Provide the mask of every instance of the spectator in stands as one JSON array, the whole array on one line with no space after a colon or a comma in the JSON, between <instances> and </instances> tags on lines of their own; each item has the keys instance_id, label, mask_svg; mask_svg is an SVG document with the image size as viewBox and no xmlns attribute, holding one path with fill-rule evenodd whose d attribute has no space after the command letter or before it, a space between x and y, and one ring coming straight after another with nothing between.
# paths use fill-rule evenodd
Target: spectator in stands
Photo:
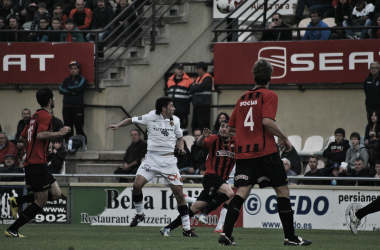
<instances>
[{"instance_id":1,"label":"spectator in stands","mask_svg":"<svg viewBox=\"0 0 380 250\"><path fill-rule=\"evenodd\" d=\"M327 40L331 38L331 31L329 30L306 30L306 31L302 39L303 40ZM310 11L310 15L311 21L307 27L308 28L314 27L315 28L324 28L329 26L321 20L321 16L319 12L315 11Z\"/></svg>"},{"instance_id":2,"label":"spectator in stands","mask_svg":"<svg viewBox=\"0 0 380 250\"><path fill-rule=\"evenodd\" d=\"M327 162L323 171L324 171L325 175L330 175L333 163L338 163L340 167L341 162L344 162L346 158L346 153L349 148L350 148L349 141L345 139L345 130L341 128L337 128L334 133L335 141L330 143L327 148L323 151L323 157L327 158Z\"/></svg>"},{"instance_id":3,"label":"spectator in stands","mask_svg":"<svg viewBox=\"0 0 380 250\"><path fill-rule=\"evenodd\" d=\"M13 0L3 0L3 6L0 10L0 16L4 18L6 20L6 24L9 25L9 20L11 16L19 17L19 14L17 10L18 9L13 6Z\"/></svg>"},{"instance_id":4,"label":"spectator in stands","mask_svg":"<svg viewBox=\"0 0 380 250\"><path fill-rule=\"evenodd\" d=\"M283 41L292 40L292 32L291 30L279 31L274 31L270 29L275 28L289 28L289 26L284 23L282 18L282 14L277 13L272 16L272 22L268 27L268 31L264 31L262 35L261 41Z\"/></svg>"},{"instance_id":5,"label":"spectator in stands","mask_svg":"<svg viewBox=\"0 0 380 250\"><path fill-rule=\"evenodd\" d=\"M0 167L0 172L1 174L10 173L23 173L23 170L16 165L15 162L15 158L13 154L6 154L5 157L4 166L2 167ZM3 176L5 177L0 177L0 181L5 182L20 181L20 182L24 180L24 177L8 176Z\"/></svg>"},{"instance_id":6,"label":"spectator in stands","mask_svg":"<svg viewBox=\"0 0 380 250\"><path fill-rule=\"evenodd\" d=\"M208 66L205 62L201 62L196 65L198 76L190 87L190 94L194 96L192 96L193 107L192 130L194 131L195 128L210 128L210 110L212 90L212 86L213 80L211 76L207 71Z\"/></svg>"},{"instance_id":7,"label":"spectator in stands","mask_svg":"<svg viewBox=\"0 0 380 250\"><path fill-rule=\"evenodd\" d=\"M132 142L131 144L127 149L124 158L124 163L122 167L120 167L116 170L115 170L114 174L136 174L137 170L141 164L142 160L147 152L147 143L141 139L141 134L139 130L135 129L133 129L130 133L131 138ZM127 178L119 178L119 182L123 183L124 182L129 182Z\"/></svg>"},{"instance_id":8,"label":"spectator in stands","mask_svg":"<svg viewBox=\"0 0 380 250\"><path fill-rule=\"evenodd\" d=\"M1 15L0 18L0 30L6 30L6 24L5 17L4 19ZM5 42L6 40L6 33L0 33L0 42Z\"/></svg>"},{"instance_id":9,"label":"spectator in stands","mask_svg":"<svg viewBox=\"0 0 380 250\"><path fill-rule=\"evenodd\" d=\"M17 147L18 149L22 149L25 145L21 142L19 142L19 138L20 138L22 132L27 124L29 124L31 117L31 113L29 109L25 108L22 111L22 119L18 122L17 127L15 138L15 142L17 143Z\"/></svg>"},{"instance_id":10,"label":"spectator in stands","mask_svg":"<svg viewBox=\"0 0 380 250\"><path fill-rule=\"evenodd\" d=\"M110 8L106 7L106 0L98 0L98 7L94 9L92 17L92 20L91 29L103 29L112 21L114 17L114 13L112 9L113 8ZM98 48L99 54L100 57L104 57L103 56L104 43L102 41L109 35L111 31L109 27L107 30L103 32L98 34L99 38ZM86 37L87 41L91 42L95 42L95 33L88 33Z\"/></svg>"},{"instance_id":11,"label":"spectator in stands","mask_svg":"<svg viewBox=\"0 0 380 250\"><path fill-rule=\"evenodd\" d=\"M9 141L7 136L5 132L0 132L0 164L4 164L5 158L6 155L11 154L14 156L16 165L18 165L18 161L17 154L18 152L16 147L13 143Z\"/></svg>"},{"instance_id":12,"label":"spectator in stands","mask_svg":"<svg viewBox=\"0 0 380 250\"><path fill-rule=\"evenodd\" d=\"M183 71L184 68L182 64L175 64L175 73L168 79L167 86L167 95L173 99L173 104L176 109L174 114L180 119L180 125L184 135L188 135L188 116L190 112L190 103L189 88L192 83L192 81L188 75Z\"/></svg>"},{"instance_id":13,"label":"spectator in stands","mask_svg":"<svg viewBox=\"0 0 380 250\"><path fill-rule=\"evenodd\" d=\"M190 157L189 170L188 169L189 174L196 174L198 173L201 166L205 166L206 160L208 153L207 149L203 147L196 144L197 139L202 135L202 130L198 128L197 127L194 131L193 135L195 140L193 145L191 147Z\"/></svg>"},{"instance_id":14,"label":"spectator in stands","mask_svg":"<svg viewBox=\"0 0 380 250\"><path fill-rule=\"evenodd\" d=\"M68 17L67 16L63 11L63 6L61 2L58 2L54 7L53 14L53 18L56 17L58 17L61 22L62 28L65 28L65 22ZM55 20L57 20L56 18Z\"/></svg>"},{"instance_id":15,"label":"spectator in stands","mask_svg":"<svg viewBox=\"0 0 380 250\"><path fill-rule=\"evenodd\" d=\"M370 73L366 79L364 81L364 90L366 98L365 101L366 108L367 114L367 118L370 119L372 115L374 110L380 110L380 78L379 74L380 66L378 62L373 62L371 63L370 64Z\"/></svg>"},{"instance_id":16,"label":"spectator in stands","mask_svg":"<svg viewBox=\"0 0 380 250\"><path fill-rule=\"evenodd\" d=\"M301 162L299 158L298 154L295 148L292 145L292 148L290 150L287 146L286 148L284 141L280 138L278 138L278 151L280 158L286 158L290 160L291 164L291 170L295 172L298 176L299 173L300 175L302 170Z\"/></svg>"},{"instance_id":17,"label":"spectator in stands","mask_svg":"<svg viewBox=\"0 0 380 250\"><path fill-rule=\"evenodd\" d=\"M374 178L380 178L380 160L377 160L376 163L375 167L376 175L375 173ZM374 182L375 186L380 186L380 181L376 181Z\"/></svg>"},{"instance_id":18,"label":"spectator in stands","mask_svg":"<svg viewBox=\"0 0 380 250\"><path fill-rule=\"evenodd\" d=\"M305 7L305 6L309 7L309 13L315 12L313 13L317 12L326 17L333 16L334 14L334 9L332 6L332 0L298 0L297 2L297 6L295 14L295 18L291 21L289 23L290 25L294 25L299 23L302 19L303 14Z\"/></svg>"},{"instance_id":19,"label":"spectator in stands","mask_svg":"<svg viewBox=\"0 0 380 250\"><path fill-rule=\"evenodd\" d=\"M63 121L58 118L54 116L54 112L52 108L51 110L52 122L52 130L53 132L57 132L61 130L60 129L64 127Z\"/></svg>"},{"instance_id":20,"label":"spectator in stands","mask_svg":"<svg viewBox=\"0 0 380 250\"><path fill-rule=\"evenodd\" d=\"M369 172L368 168L365 168L363 159L359 157L355 161L355 171L351 171L351 173L346 177L356 177L354 178L363 177L373 177L374 175ZM345 180L344 185L355 186L373 186L373 182L371 181L361 181L357 180L355 181L346 181Z\"/></svg>"},{"instance_id":21,"label":"spectator in stands","mask_svg":"<svg viewBox=\"0 0 380 250\"><path fill-rule=\"evenodd\" d=\"M58 0L54 0L56 4L57 3L59 2L62 3L63 9L63 14L65 14L68 18L72 9L73 10L75 7L75 0L62 0L64 1Z\"/></svg>"},{"instance_id":22,"label":"spectator in stands","mask_svg":"<svg viewBox=\"0 0 380 250\"><path fill-rule=\"evenodd\" d=\"M113 29L116 29L119 25L123 24L122 29L121 28L117 29L116 34L118 37L123 31L127 31L123 34L124 39L131 35L138 26L139 25L136 21L132 26L132 24L137 18L134 7L133 5L129 10L124 13L120 18L118 18L114 25ZM127 0L120 0L114 15L115 18L125 9L129 6L129 4ZM129 43L133 40L129 39L128 38L127 43ZM133 35L136 36L136 33Z\"/></svg>"},{"instance_id":23,"label":"spectator in stands","mask_svg":"<svg viewBox=\"0 0 380 250\"><path fill-rule=\"evenodd\" d=\"M297 176L297 174L295 172L291 170L291 163L288 158L284 158L280 159L282 160L284 165L287 176ZM296 185L298 184L298 180L294 179L289 179L289 184L292 185Z\"/></svg>"},{"instance_id":24,"label":"spectator in stands","mask_svg":"<svg viewBox=\"0 0 380 250\"><path fill-rule=\"evenodd\" d=\"M349 0L339 0L335 10L335 22L337 26L342 27L343 25L344 20L347 20L351 15L353 10L353 6L350 4ZM334 32L340 33L340 37L343 38L344 36L344 30L338 30Z\"/></svg>"},{"instance_id":25,"label":"spectator in stands","mask_svg":"<svg viewBox=\"0 0 380 250\"><path fill-rule=\"evenodd\" d=\"M84 93L87 85L87 81L84 77L80 75L81 68L79 63L75 61L71 61L68 66L70 69L71 76L65 79L62 83L59 88L59 94L64 95L63 100L63 107L62 111L64 123L65 126L70 126L71 130L66 136L66 143L73 134L73 127L75 127L76 135L84 135L86 144L87 144L87 139L85 134L83 130L84 122ZM66 21L66 25L68 28L69 23L67 21L72 18L68 18Z\"/></svg>"},{"instance_id":26,"label":"spectator in stands","mask_svg":"<svg viewBox=\"0 0 380 250\"><path fill-rule=\"evenodd\" d=\"M214 124L214 125L213 129L212 134L217 134L219 133L220 125L223 120L229 120L229 115L223 112L220 112L218 116Z\"/></svg>"},{"instance_id":27,"label":"spectator in stands","mask_svg":"<svg viewBox=\"0 0 380 250\"><path fill-rule=\"evenodd\" d=\"M62 42L85 42L84 38L82 33L61 33L60 40ZM67 18L65 24L66 28L64 30L68 31L73 30L79 30L79 29L75 27L75 23L73 19L71 18Z\"/></svg>"},{"instance_id":28,"label":"spectator in stands","mask_svg":"<svg viewBox=\"0 0 380 250\"><path fill-rule=\"evenodd\" d=\"M83 0L77 0L75 6L77 7L70 12L70 18L74 19L76 25L78 29L82 30L86 30L90 29L90 27L92 19L92 12L90 9L86 8Z\"/></svg>"},{"instance_id":29,"label":"spectator in stands","mask_svg":"<svg viewBox=\"0 0 380 250\"><path fill-rule=\"evenodd\" d=\"M98 4L98 0L89 0L85 2L85 7L91 9L89 10L94 11L94 9L98 8L99 7ZM113 8L111 4L110 5L109 1L105 1L105 7L110 9L113 10ZM117 3L117 1L113 1L116 3Z\"/></svg>"},{"instance_id":30,"label":"spectator in stands","mask_svg":"<svg viewBox=\"0 0 380 250\"><path fill-rule=\"evenodd\" d=\"M56 16L52 18L52 30L57 30L55 31L62 30L61 26L62 20L61 22L61 17L57 16ZM60 42L61 40L61 34L63 33L55 32L51 32L48 34L48 38L50 42Z\"/></svg>"},{"instance_id":31,"label":"spectator in stands","mask_svg":"<svg viewBox=\"0 0 380 250\"><path fill-rule=\"evenodd\" d=\"M318 168L318 161L316 157L312 156L311 158L310 156L309 163L310 171L306 172L304 176L307 177L307 176L314 177L321 177L325 174L319 169ZM301 183L305 185L322 185L325 183L321 180L302 180Z\"/></svg>"},{"instance_id":32,"label":"spectator in stands","mask_svg":"<svg viewBox=\"0 0 380 250\"><path fill-rule=\"evenodd\" d=\"M346 155L346 157L345 162L348 163L348 172L351 172L351 170L354 170L355 163L355 159L359 157L363 159L364 161L364 166L366 166L367 168L368 163L369 155L364 145L360 144L360 134L356 132L353 132L350 136L351 145L353 145L347 150Z\"/></svg>"},{"instance_id":33,"label":"spectator in stands","mask_svg":"<svg viewBox=\"0 0 380 250\"><path fill-rule=\"evenodd\" d=\"M354 0L355 6L353 10L351 15L345 20L344 19L343 26L346 27L354 27L361 26L365 27L370 26L372 25L372 21L374 17L374 5L370 3L367 4L364 0ZM355 34L356 30L361 32L360 39L365 39L369 37L368 30L369 29L360 29L362 30L355 29L357 30L346 29L347 38L350 39L357 39L357 38Z\"/></svg>"},{"instance_id":34,"label":"spectator in stands","mask_svg":"<svg viewBox=\"0 0 380 250\"><path fill-rule=\"evenodd\" d=\"M377 26L377 28L372 29L371 32L371 37L377 39L379 39L380 37L380 13L376 13L374 19L373 23L372 24L373 26Z\"/></svg>"},{"instance_id":35,"label":"spectator in stands","mask_svg":"<svg viewBox=\"0 0 380 250\"><path fill-rule=\"evenodd\" d=\"M377 110L372 113L372 115L369 120L365 130L365 140L364 144L368 150L369 156L369 160L370 166L374 166L376 161L380 158L379 149L380 151L380 119L377 117L380 117L380 111L378 110Z\"/></svg>"},{"instance_id":36,"label":"spectator in stands","mask_svg":"<svg viewBox=\"0 0 380 250\"><path fill-rule=\"evenodd\" d=\"M178 146L176 144L175 148L174 155L177 159L177 166L181 173L184 171L188 172L190 161L190 152L186 143L186 141L184 141L184 152L185 150L186 154L180 154L178 150Z\"/></svg>"},{"instance_id":37,"label":"spectator in stands","mask_svg":"<svg viewBox=\"0 0 380 250\"><path fill-rule=\"evenodd\" d=\"M38 5L38 10L34 12L33 17L34 17L32 23L30 27L30 30L34 30L39 28L40 26L40 19L43 15L44 16L48 18L48 22L50 22L50 14L47 9L46 4L45 2L40 2Z\"/></svg>"},{"instance_id":38,"label":"spectator in stands","mask_svg":"<svg viewBox=\"0 0 380 250\"><path fill-rule=\"evenodd\" d=\"M331 185L343 185L343 181L339 180L339 177L346 177L347 175L347 168L343 168L343 167L336 163L334 163L332 167L331 166L332 172L329 176L330 177L338 177L337 179L329 181L325 181Z\"/></svg>"},{"instance_id":39,"label":"spectator in stands","mask_svg":"<svg viewBox=\"0 0 380 250\"><path fill-rule=\"evenodd\" d=\"M29 35L29 39L33 41L42 42L49 42L49 34L47 33L34 33L35 35L33 36ZM51 30L51 28L49 24L49 18L46 16L41 16L39 22L39 28L38 26L37 30Z\"/></svg>"},{"instance_id":40,"label":"spectator in stands","mask_svg":"<svg viewBox=\"0 0 380 250\"><path fill-rule=\"evenodd\" d=\"M19 26L18 20L15 16L11 16L9 20L9 26L6 28L9 30L24 30L24 29L20 24ZM27 36L28 37L27 33L21 33L21 32L17 34L17 42L27 42L28 40ZM7 42L16 42L16 39L15 32L11 32L7 33Z\"/></svg>"},{"instance_id":41,"label":"spectator in stands","mask_svg":"<svg viewBox=\"0 0 380 250\"><path fill-rule=\"evenodd\" d=\"M48 163L49 161L48 167L49 171L53 174L60 174L62 169L63 164L66 156L66 151L63 145L63 139L59 137L60 138L56 138L51 142L52 146L49 148L48 153Z\"/></svg>"},{"instance_id":42,"label":"spectator in stands","mask_svg":"<svg viewBox=\"0 0 380 250\"><path fill-rule=\"evenodd\" d=\"M34 17L34 14L37 10L38 12L38 3L41 1L35 0L25 0L25 7L26 13L25 17L27 22L32 21L33 21ZM41 2L43 2L42 0Z\"/></svg>"}]
</instances>

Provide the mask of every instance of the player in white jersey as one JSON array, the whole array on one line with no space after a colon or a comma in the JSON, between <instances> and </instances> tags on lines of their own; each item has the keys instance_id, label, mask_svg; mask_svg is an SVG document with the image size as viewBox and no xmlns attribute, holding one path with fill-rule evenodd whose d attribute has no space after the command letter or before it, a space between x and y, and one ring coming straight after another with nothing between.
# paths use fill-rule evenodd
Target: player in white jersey
<instances>
[{"instance_id":1,"label":"player in white jersey","mask_svg":"<svg viewBox=\"0 0 380 250\"><path fill-rule=\"evenodd\" d=\"M143 212L143 206L142 202L143 198L142 189L146 183L153 179L158 173L165 178L165 184L170 187L177 201L179 214L180 212L183 228L183 235L189 237L198 237L190 227L189 213L183 193L183 183L177 165L177 160L174 156L174 150L176 143L180 154L185 154L182 131L180 127L179 118L173 115L175 110L172 102L172 98L166 97L162 97L156 100L155 108L156 109L143 116L128 118L115 125L108 125L107 129L115 130L123 126L127 126L134 123L146 125L148 133L148 151L136 174L136 178L133 185L133 200L137 213L130 225L131 227L135 227L140 222L144 220L145 216Z\"/></svg>"}]
</instances>

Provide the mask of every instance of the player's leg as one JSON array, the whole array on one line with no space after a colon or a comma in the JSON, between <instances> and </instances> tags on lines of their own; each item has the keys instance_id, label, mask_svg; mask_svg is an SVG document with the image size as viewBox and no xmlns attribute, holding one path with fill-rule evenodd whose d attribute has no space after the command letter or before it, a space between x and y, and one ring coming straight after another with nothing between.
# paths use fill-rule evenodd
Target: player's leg
<instances>
[{"instance_id":1,"label":"player's leg","mask_svg":"<svg viewBox=\"0 0 380 250\"><path fill-rule=\"evenodd\" d=\"M134 218L130 224L131 227L135 227L140 222L144 220L145 216L143 212L143 204L142 202L143 198L142 189L148 181L145 177L141 175L137 175L133 185L132 195L132 199L135 207L136 209L136 214Z\"/></svg>"},{"instance_id":2,"label":"player's leg","mask_svg":"<svg viewBox=\"0 0 380 250\"><path fill-rule=\"evenodd\" d=\"M218 223L214 231L214 233L221 233L223 232L223 228L227 212L228 206L228 205L231 200L230 200L226 202L225 203L222 208L220 214L219 218Z\"/></svg>"},{"instance_id":3,"label":"player's leg","mask_svg":"<svg viewBox=\"0 0 380 250\"><path fill-rule=\"evenodd\" d=\"M33 193L29 193L29 194L23 196L17 197L9 197L8 202L10 205L11 210L13 218L16 220L18 217L18 211L22 204L27 203L32 203L34 200L34 195Z\"/></svg>"},{"instance_id":4,"label":"player's leg","mask_svg":"<svg viewBox=\"0 0 380 250\"><path fill-rule=\"evenodd\" d=\"M353 206L349 212L350 218L350 228L352 233L356 236L357 234L357 227L360 225L361 219L370 214L380 211L380 198L378 198L366 206L360 209L357 209L354 207Z\"/></svg>"}]
</instances>

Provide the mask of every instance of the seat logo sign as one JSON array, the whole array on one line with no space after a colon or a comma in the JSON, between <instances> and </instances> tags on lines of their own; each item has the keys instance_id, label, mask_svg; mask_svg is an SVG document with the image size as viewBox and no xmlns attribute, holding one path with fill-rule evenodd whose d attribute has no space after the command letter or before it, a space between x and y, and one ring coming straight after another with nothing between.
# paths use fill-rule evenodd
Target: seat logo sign
<instances>
[{"instance_id":1,"label":"seat logo sign","mask_svg":"<svg viewBox=\"0 0 380 250\"><path fill-rule=\"evenodd\" d=\"M284 47L266 47L261 49L260 49L258 53L258 59L264 59L271 63L272 67L273 65L273 70L272 79L278 79L282 78L286 75L287 71L286 54L286 48Z\"/></svg>"},{"instance_id":2,"label":"seat logo sign","mask_svg":"<svg viewBox=\"0 0 380 250\"><path fill-rule=\"evenodd\" d=\"M261 207L261 201L259 197L255 194L250 194L250 195L244 204L244 207L247 213L251 215L255 215L260 211Z\"/></svg>"}]
</instances>

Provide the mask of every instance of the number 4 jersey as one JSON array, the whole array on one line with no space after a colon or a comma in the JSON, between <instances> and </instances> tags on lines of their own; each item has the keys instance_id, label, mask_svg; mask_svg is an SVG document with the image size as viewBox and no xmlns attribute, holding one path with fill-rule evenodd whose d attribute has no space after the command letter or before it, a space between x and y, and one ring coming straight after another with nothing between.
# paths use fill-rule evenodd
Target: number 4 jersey
<instances>
[{"instance_id":1,"label":"number 4 jersey","mask_svg":"<svg viewBox=\"0 0 380 250\"><path fill-rule=\"evenodd\" d=\"M269 118L275 120L276 112L277 112L278 100L277 94L263 87L260 87L253 90L249 90L239 98L233 111L228 126L236 128L236 159L247 159L261 157L278 151L277 149L273 134L266 130L262 123L262 118Z\"/></svg>"}]
</instances>

